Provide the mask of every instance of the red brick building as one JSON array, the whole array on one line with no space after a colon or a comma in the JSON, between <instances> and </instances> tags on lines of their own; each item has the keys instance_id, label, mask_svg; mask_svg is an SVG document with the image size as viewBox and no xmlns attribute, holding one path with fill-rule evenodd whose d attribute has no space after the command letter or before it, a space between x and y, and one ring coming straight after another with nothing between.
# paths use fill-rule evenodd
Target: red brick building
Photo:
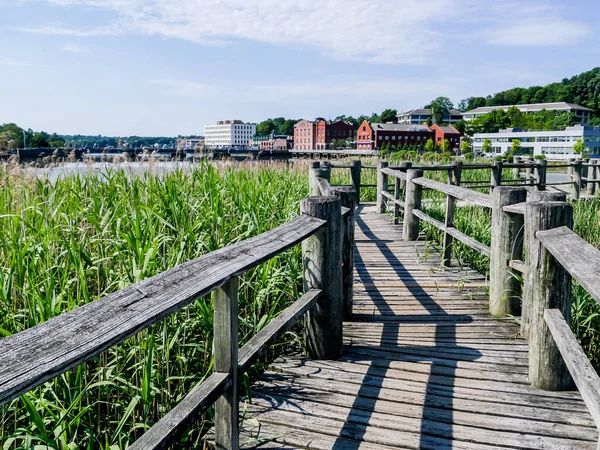
<instances>
[{"instance_id":1,"label":"red brick building","mask_svg":"<svg viewBox=\"0 0 600 450\"><path fill-rule=\"evenodd\" d=\"M354 137L354 127L352 123L343 121L327 121L321 118L316 118L316 147L314 148L320 150L329 148L329 146L332 140L343 140Z\"/></svg>"},{"instance_id":2,"label":"red brick building","mask_svg":"<svg viewBox=\"0 0 600 450\"><path fill-rule=\"evenodd\" d=\"M458 149L460 146L460 141L461 135L459 131L451 125L445 126L440 126L436 124L432 124L429 128L435 132L435 137L434 142L439 146L443 140L446 139L450 142L451 149Z\"/></svg>"},{"instance_id":3,"label":"red brick building","mask_svg":"<svg viewBox=\"0 0 600 450\"><path fill-rule=\"evenodd\" d=\"M314 150L316 142L316 125L314 122L306 120L301 120L294 125L294 148L298 150Z\"/></svg>"},{"instance_id":4,"label":"red brick building","mask_svg":"<svg viewBox=\"0 0 600 450\"><path fill-rule=\"evenodd\" d=\"M358 127L356 141L358 150L368 150L379 149L385 144L389 144L390 147L399 148L411 146L419 148L424 148L425 143L429 139L435 140L435 132L426 126L420 125L370 123L366 120Z\"/></svg>"}]
</instances>

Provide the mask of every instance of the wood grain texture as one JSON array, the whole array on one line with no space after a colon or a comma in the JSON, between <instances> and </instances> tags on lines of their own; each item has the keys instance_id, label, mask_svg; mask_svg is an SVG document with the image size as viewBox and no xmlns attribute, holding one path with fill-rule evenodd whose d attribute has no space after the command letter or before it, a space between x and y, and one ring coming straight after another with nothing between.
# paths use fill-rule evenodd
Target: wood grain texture
<instances>
[{"instance_id":1,"label":"wood grain texture","mask_svg":"<svg viewBox=\"0 0 600 450\"><path fill-rule=\"evenodd\" d=\"M552 255L582 286L600 305L600 250L590 244L580 237L568 227L559 227L550 230L540 231L536 234L538 238L544 246Z\"/></svg>"},{"instance_id":2,"label":"wood grain texture","mask_svg":"<svg viewBox=\"0 0 600 450\"><path fill-rule=\"evenodd\" d=\"M420 177L414 179L414 183L424 187L436 190L455 197L455 198L460 199L472 205L492 208L492 203L491 196L473 191L463 187L450 185L430 179Z\"/></svg>"},{"instance_id":3,"label":"wood grain texture","mask_svg":"<svg viewBox=\"0 0 600 450\"><path fill-rule=\"evenodd\" d=\"M355 255L353 319L344 323L344 346L342 356L336 360L311 360L291 353L275 361L254 388L252 404L248 404L247 418L255 419L259 425L245 434L259 440L248 444L249 448L392 449L446 448L461 449L595 449L598 431L578 392L549 392L531 387L528 380L528 344L519 335L519 326L509 319L497 320L487 313L486 279L473 271L456 266L442 267L441 256L421 240L404 242L401 227L394 226L389 216L377 214L375 206L362 204L357 210Z\"/></svg>"},{"instance_id":4,"label":"wood grain texture","mask_svg":"<svg viewBox=\"0 0 600 450\"><path fill-rule=\"evenodd\" d=\"M300 216L289 223L258 236L222 249L181 265L20 333L0 340L0 353L2 357L0 368L0 404L9 401L108 349L214 290L232 278L239 275L299 243L325 226L325 221L306 216Z\"/></svg>"}]
</instances>

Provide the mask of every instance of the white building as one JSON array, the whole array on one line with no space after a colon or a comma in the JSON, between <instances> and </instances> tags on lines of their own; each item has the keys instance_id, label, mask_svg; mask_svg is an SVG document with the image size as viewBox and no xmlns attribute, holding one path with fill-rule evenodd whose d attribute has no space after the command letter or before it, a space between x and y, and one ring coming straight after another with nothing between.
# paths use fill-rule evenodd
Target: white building
<instances>
[{"instance_id":1,"label":"white building","mask_svg":"<svg viewBox=\"0 0 600 450\"><path fill-rule=\"evenodd\" d=\"M195 150L198 149L202 149L204 146L204 138L202 137L200 138L187 138L182 140L180 145L184 150L189 151Z\"/></svg>"},{"instance_id":2,"label":"white building","mask_svg":"<svg viewBox=\"0 0 600 450\"><path fill-rule=\"evenodd\" d=\"M256 133L256 124L245 123L240 120L228 120L224 121L219 121L213 125L206 125L204 129L205 145L210 148L221 148L234 147L245 148L249 146L249 142Z\"/></svg>"},{"instance_id":3,"label":"white building","mask_svg":"<svg viewBox=\"0 0 600 450\"><path fill-rule=\"evenodd\" d=\"M560 111L569 112L574 114L576 123L586 124L590 121L593 110L576 104L564 102L556 102L554 103L540 103L534 104L512 105L498 106L480 107L463 113L461 117L468 121L480 116L487 114L494 110L498 109L506 111L513 106L516 106L522 113L537 112L544 110L553 111Z\"/></svg>"},{"instance_id":4,"label":"white building","mask_svg":"<svg viewBox=\"0 0 600 450\"><path fill-rule=\"evenodd\" d=\"M572 147L578 139L582 139L586 144L587 152L593 155L600 155L600 127L595 127L577 125L558 131L527 131L515 129L507 129L494 133L476 133L473 138L473 151L481 153L483 144L486 139L490 139L492 146L492 155L503 155L510 150L513 140L519 140L521 144L520 154L539 155L545 155L548 160L566 160L577 156Z\"/></svg>"},{"instance_id":5,"label":"white building","mask_svg":"<svg viewBox=\"0 0 600 450\"><path fill-rule=\"evenodd\" d=\"M430 119L433 119L433 114L431 109L415 109L401 112L397 115L399 124L420 125ZM457 122L462 119L462 112L455 109L450 109L447 114L444 115L443 120L444 123L452 124Z\"/></svg>"}]
</instances>

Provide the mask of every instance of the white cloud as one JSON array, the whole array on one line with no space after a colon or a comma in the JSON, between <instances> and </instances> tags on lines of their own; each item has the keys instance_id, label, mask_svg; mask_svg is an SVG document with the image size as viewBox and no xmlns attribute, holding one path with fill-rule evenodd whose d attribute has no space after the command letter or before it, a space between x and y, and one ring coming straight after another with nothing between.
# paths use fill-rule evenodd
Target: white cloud
<instances>
[{"instance_id":1,"label":"white cloud","mask_svg":"<svg viewBox=\"0 0 600 450\"><path fill-rule=\"evenodd\" d=\"M22 61L4 57L0 57L0 65L5 66L17 67L20 66L29 66L33 65L33 63L29 61Z\"/></svg>"},{"instance_id":2,"label":"white cloud","mask_svg":"<svg viewBox=\"0 0 600 450\"><path fill-rule=\"evenodd\" d=\"M61 45L61 50L71 53L84 54L91 54L90 50L77 44L71 43L70 44L66 44L62 46Z\"/></svg>"},{"instance_id":3,"label":"white cloud","mask_svg":"<svg viewBox=\"0 0 600 450\"><path fill-rule=\"evenodd\" d=\"M536 46L561 46L572 45L577 43L584 39L592 36L592 32L590 28L580 23L557 19L547 21L543 20L538 23L519 23L508 25L492 31L485 36L489 43L497 45L530 47Z\"/></svg>"},{"instance_id":4,"label":"white cloud","mask_svg":"<svg viewBox=\"0 0 600 450\"><path fill-rule=\"evenodd\" d=\"M363 63L432 64L435 53L449 48L449 44L463 37L472 41L508 46L549 46L574 44L589 36L592 32L583 23L562 18L565 6L552 5L542 0L494 0L430 0L425 3L418 0L305 0L298 2L275 0L44 0L58 7L71 8L76 6L109 10L116 18L104 26L87 29L74 29L60 25L35 28L21 28L22 31L80 37L129 33L152 35L185 40L208 45L223 45L242 39L297 48L315 48L329 58Z\"/></svg>"}]
</instances>

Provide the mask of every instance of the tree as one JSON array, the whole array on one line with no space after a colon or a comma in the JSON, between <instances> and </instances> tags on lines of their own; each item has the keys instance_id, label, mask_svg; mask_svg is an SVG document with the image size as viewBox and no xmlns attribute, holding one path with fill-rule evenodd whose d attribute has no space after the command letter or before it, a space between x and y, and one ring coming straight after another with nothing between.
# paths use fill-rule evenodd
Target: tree
<instances>
[{"instance_id":1,"label":"tree","mask_svg":"<svg viewBox=\"0 0 600 450\"><path fill-rule=\"evenodd\" d=\"M451 145L448 139L443 139L440 146L442 152L450 152L451 150Z\"/></svg>"},{"instance_id":2,"label":"tree","mask_svg":"<svg viewBox=\"0 0 600 450\"><path fill-rule=\"evenodd\" d=\"M49 137L48 133L41 131L43 132L38 132L34 133L31 139L30 144L31 147L42 147L44 148L49 147Z\"/></svg>"},{"instance_id":3,"label":"tree","mask_svg":"<svg viewBox=\"0 0 600 450\"><path fill-rule=\"evenodd\" d=\"M471 146L470 142L466 139L464 139L461 143L460 145L461 153L466 153L471 152Z\"/></svg>"},{"instance_id":4,"label":"tree","mask_svg":"<svg viewBox=\"0 0 600 450\"><path fill-rule=\"evenodd\" d=\"M573 145L573 151L577 154L583 155L586 149L585 142L580 138L579 137Z\"/></svg>"},{"instance_id":5,"label":"tree","mask_svg":"<svg viewBox=\"0 0 600 450\"><path fill-rule=\"evenodd\" d=\"M429 152L430 152L434 151L435 145L433 140L432 139L428 139L426 142L425 146L425 150Z\"/></svg>"},{"instance_id":6,"label":"tree","mask_svg":"<svg viewBox=\"0 0 600 450\"><path fill-rule=\"evenodd\" d=\"M491 153L492 149L492 144L491 139L488 138L484 140L482 147L482 151L484 154L488 154Z\"/></svg>"},{"instance_id":7,"label":"tree","mask_svg":"<svg viewBox=\"0 0 600 450\"><path fill-rule=\"evenodd\" d=\"M513 155L516 155L520 153L521 149L521 141L518 139L513 139L511 144L511 148L510 150Z\"/></svg>"},{"instance_id":8,"label":"tree","mask_svg":"<svg viewBox=\"0 0 600 450\"><path fill-rule=\"evenodd\" d=\"M276 127L271 119L266 119L268 120L263 121L258 124L257 129L256 131L257 135L268 135L272 133Z\"/></svg>"},{"instance_id":9,"label":"tree","mask_svg":"<svg viewBox=\"0 0 600 450\"><path fill-rule=\"evenodd\" d=\"M454 106L451 100L447 97L438 97L430 103L427 107L431 109L433 117L433 121L438 124L442 124L443 122L444 116L448 114L450 109L452 109Z\"/></svg>"},{"instance_id":10,"label":"tree","mask_svg":"<svg viewBox=\"0 0 600 450\"><path fill-rule=\"evenodd\" d=\"M381 122L382 123L393 122L397 122L397 110L395 109L385 109L381 114L379 118Z\"/></svg>"}]
</instances>

